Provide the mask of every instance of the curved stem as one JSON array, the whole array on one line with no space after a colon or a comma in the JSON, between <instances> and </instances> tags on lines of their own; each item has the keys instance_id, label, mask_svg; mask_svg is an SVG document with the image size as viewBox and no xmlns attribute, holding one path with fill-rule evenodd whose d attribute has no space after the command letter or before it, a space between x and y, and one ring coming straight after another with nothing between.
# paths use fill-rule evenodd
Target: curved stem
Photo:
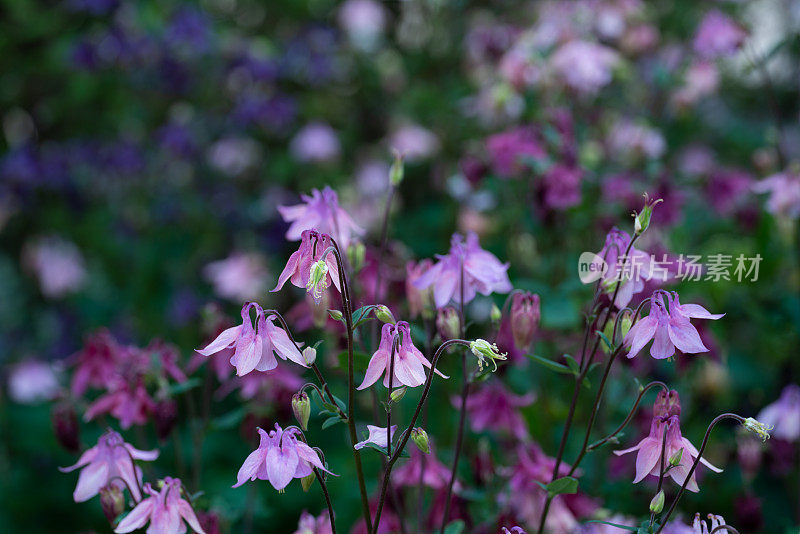
<instances>
[{"instance_id":1,"label":"curved stem","mask_svg":"<svg viewBox=\"0 0 800 534\"><path fill-rule=\"evenodd\" d=\"M331 500L330 495L323 477L319 471L316 467L312 467L314 473L320 485L326 501L327 506L330 519L331 529L332 534L336 534L336 528L335 524L334 511Z\"/></svg>"},{"instance_id":2,"label":"curved stem","mask_svg":"<svg viewBox=\"0 0 800 534\"><path fill-rule=\"evenodd\" d=\"M726 530L735 534L739 534L738 530L733 527L734 526L726 525L720 525L716 527L709 534L713 534L720 531Z\"/></svg>"},{"instance_id":3,"label":"curved stem","mask_svg":"<svg viewBox=\"0 0 800 534\"><path fill-rule=\"evenodd\" d=\"M742 424L746 419L734 413L723 413L712 420L707 429L702 443L697 455L679 491L672 502L669 509L660 521L661 524L656 534L660 534L674 511L686 488L693 476L708 442L711 432L717 423L725 419L733 419Z\"/></svg>"},{"instance_id":4,"label":"curved stem","mask_svg":"<svg viewBox=\"0 0 800 534\"><path fill-rule=\"evenodd\" d=\"M441 344L435 353L431 361L431 368L427 378L423 392L408 427L403 431L401 439L395 451L389 460L384 476L375 517L372 533L377 534L383 506L389 483L391 472L395 463L399 458L407 443L410 437L411 432L427 399L438 362L445 349L453 345L458 345L469 346L469 342L462 339L450 339Z\"/></svg>"},{"instance_id":5,"label":"curved stem","mask_svg":"<svg viewBox=\"0 0 800 534\"><path fill-rule=\"evenodd\" d=\"M643 397L651 388L658 386L662 388L666 393L670 389L663 382L657 381L653 381L643 388L639 393L635 402L624 421L620 425L617 429L607 436L595 442L588 446L587 450L591 451L603 445L613 438L623 430L634 416Z\"/></svg>"}]
</instances>

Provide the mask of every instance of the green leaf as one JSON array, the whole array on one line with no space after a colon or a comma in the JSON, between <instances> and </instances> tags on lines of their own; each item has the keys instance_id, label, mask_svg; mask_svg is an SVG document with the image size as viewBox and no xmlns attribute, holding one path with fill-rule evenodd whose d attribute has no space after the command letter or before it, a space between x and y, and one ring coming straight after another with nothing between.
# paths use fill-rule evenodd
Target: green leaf
<instances>
[{"instance_id":1,"label":"green leaf","mask_svg":"<svg viewBox=\"0 0 800 534\"><path fill-rule=\"evenodd\" d=\"M527 357L549 369L559 373L566 374L573 374L573 372L570 368L565 365L558 363L538 355L528 354Z\"/></svg>"},{"instance_id":2,"label":"green leaf","mask_svg":"<svg viewBox=\"0 0 800 534\"><path fill-rule=\"evenodd\" d=\"M167 392L170 397L179 395L186 392L191 390L201 385L202 381L200 378L195 377L184 381L184 382L172 384L168 387Z\"/></svg>"},{"instance_id":3,"label":"green leaf","mask_svg":"<svg viewBox=\"0 0 800 534\"><path fill-rule=\"evenodd\" d=\"M576 494L578 487L578 480L573 477L567 476L555 480L548 484L547 483L546 489L551 497L556 495L565 494Z\"/></svg>"},{"instance_id":4,"label":"green leaf","mask_svg":"<svg viewBox=\"0 0 800 534\"><path fill-rule=\"evenodd\" d=\"M613 345L602 331L598 330L594 331L603 341L606 346L606 347L609 352L613 352L614 348Z\"/></svg>"},{"instance_id":5,"label":"green leaf","mask_svg":"<svg viewBox=\"0 0 800 534\"><path fill-rule=\"evenodd\" d=\"M446 526L444 530L444 534L460 534L464 531L465 525L463 520L458 519L451 522Z\"/></svg>"},{"instance_id":6,"label":"green leaf","mask_svg":"<svg viewBox=\"0 0 800 534\"><path fill-rule=\"evenodd\" d=\"M564 354L564 358L565 358L568 366L571 370L577 377L580 373L580 365L572 356L568 354Z\"/></svg>"},{"instance_id":7,"label":"green leaf","mask_svg":"<svg viewBox=\"0 0 800 534\"><path fill-rule=\"evenodd\" d=\"M321 427L323 430L328 428L340 422L342 422L342 419L337 415L333 415L335 416L331 416L322 423Z\"/></svg>"},{"instance_id":8,"label":"green leaf","mask_svg":"<svg viewBox=\"0 0 800 534\"><path fill-rule=\"evenodd\" d=\"M367 305L359 308L353 312L353 329L357 328L362 324L367 321L374 318L371 314L372 310L374 309L374 305Z\"/></svg>"},{"instance_id":9,"label":"green leaf","mask_svg":"<svg viewBox=\"0 0 800 534\"><path fill-rule=\"evenodd\" d=\"M386 447L381 447L376 444L371 442L367 442L364 447L370 448L376 450L380 452L386 456L388 455ZM410 456L408 452L407 453L407 448L404 448L399 457L402 458L409 458ZM392 453L393 455L396 449L393 446Z\"/></svg>"},{"instance_id":10,"label":"green leaf","mask_svg":"<svg viewBox=\"0 0 800 534\"><path fill-rule=\"evenodd\" d=\"M616 527L622 529L634 532L638 532L640 528L630 526L622 525L605 521L595 520L590 520L585 522L586 524L591 523L597 523L604 524Z\"/></svg>"},{"instance_id":11,"label":"green leaf","mask_svg":"<svg viewBox=\"0 0 800 534\"><path fill-rule=\"evenodd\" d=\"M227 430L233 428L243 420L246 414L245 410L242 407L214 419L210 423L210 428L214 430Z\"/></svg>"}]
</instances>

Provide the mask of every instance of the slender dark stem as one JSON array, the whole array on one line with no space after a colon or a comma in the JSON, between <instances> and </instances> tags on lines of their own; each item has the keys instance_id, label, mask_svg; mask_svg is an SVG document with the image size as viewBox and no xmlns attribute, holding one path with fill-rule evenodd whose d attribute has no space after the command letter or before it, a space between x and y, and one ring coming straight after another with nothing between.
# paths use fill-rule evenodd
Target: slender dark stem
<instances>
[{"instance_id":1,"label":"slender dark stem","mask_svg":"<svg viewBox=\"0 0 800 534\"><path fill-rule=\"evenodd\" d=\"M389 460L384 476L375 517L372 533L377 534L378 529L392 469L405 447L410 437L411 430L415 425L423 406L427 399L432 383L438 361L446 348L456 344L465 346L469 346L469 342L462 339L450 339L441 344L435 353L431 361L431 368L426 381L422 395L408 426L402 433L402 437L395 451Z\"/></svg>"},{"instance_id":2,"label":"slender dark stem","mask_svg":"<svg viewBox=\"0 0 800 534\"><path fill-rule=\"evenodd\" d=\"M738 530L733 527L734 526L726 525L720 525L716 527L709 534L713 534L720 531L726 530L735 534L739 534Z\"/></svg>"},{"instance_id":3,"label":"slender dark stem","mask_svg":"<svg viewBox=\"0 0 800 534\"><path fill-rule=\"evenodd\" d=\"M391 446L392 442L391 425L391 414L392 402L391 395L393 387L393 382L395 362L395 357L398 341L398 336L395 336L392 346L390 357L390 365L388 381L387 398L387 404L386 408L387 414L387 456L391 457Z\"/></svg>"},{"instance_id":4,"label":"slender dark stem","mask_svg":"<svg viewBox=\"0 0 800 534\"><path fill-rule=\"evenodd\" d=\"M606 437L591 444L586 450L591 451L603 445L613 438L623 430L634 416L643 397L651 388L658 386L662 388L666 393L670 390L663 382L657 381L653 381L643 388L639 393L635 402L624 421L620 425L619 427Z\"/></svg>"},{"instance_id":5,"label":"slender dark stem","mask_svg":"<svg viewBox=\"0 0 800 534\"><path fill-rule=\"evenodd\" d=\"M331 529L332 534L336 534L336 529L335 522L334 511L331 500L330 495L323 477L317 468L313 467L313 471L320 485L326 501L327 506L330 519Z\"/></svg>"},{"instance_id":6,"label":"slender dark stem","mask_svg":"<svg viewBox=\"0 0 800 534\"><path fill-rule=\"evenodd\" d=\"M725 419L733 419L742 424L745 420L743 417L732 413L723 413L712 420L707 429L697 455L679 491L672 502L669 509L660 521L660 526L656 534L661 533L674 511L686 488L693 476L708 442L711 432L717 423Z\"/></svg>"},{"instance_id":7,"label":"slender dark stem","mask_svg":"<svg viewBox=\"0 0 800 534\"><path fill-rule=\"evenodd\" d=\"M665 466L666 444L666 440L668 433L666 428L663 433L659 467L659 476L658 483L656 491L656 496L661 491L663 484L664 477L666 473ZM649 526L648 530L652 530L652 528L655 518L655 512L651 512Z\"/></svg>"}]
</instances>

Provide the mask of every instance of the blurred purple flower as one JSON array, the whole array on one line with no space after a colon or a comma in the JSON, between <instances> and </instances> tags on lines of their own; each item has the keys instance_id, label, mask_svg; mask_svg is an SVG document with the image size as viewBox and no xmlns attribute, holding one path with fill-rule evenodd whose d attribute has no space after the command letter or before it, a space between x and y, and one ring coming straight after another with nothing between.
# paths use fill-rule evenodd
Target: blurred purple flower
<instances>
[{"instance_id":1,"label":"blurred purple flower","mask_svg":"<svg viewBox=\"0 0 800 534\"><path fill-rule=\"evenodd\" d=\"M773 437L790 441L797 441L800 436L800 386L794 384L790 384L784 388L779 399L762 410L757 417L758 421L774 428L771 433Z\"/></svg>"},{"instance_id":2,"label":"blurred purple flower","mask_svg":"<svg viewBox=\"0 0 800 534\"><path fill-rule=\"evenodd\" d=\"M260 255L252 253L234 253L227 258L210 263L203 269L204 277L213 284L215 293L219 296L235 302L240 302L254 299L258 297L266 290L268 274L264 260Z\"/></svg>"},{"instance_id":3,"label":"blurred purple flower","mask_svg":"<svg viewBox=\"0 0 800 534\"><path fill-rule=\"evenodd\" d=\"M338 20L340 25L346 32L351 42L358 48L369 51L374 49L378 43L386 25L386 14L382 4L373 0L346 0L338 9Z\"/></svg>"},{"instance_id":4,"label":"blurred purple flower","mask_svg":"<svg viewBox=\"0 0 800 534\"><path fill-rule=\"evenodd\" d=\"M290 206L279 206L278 210L282 217L290 226L286 234L286 239L290 241L302 240L304 232L312 230L333 237L343 254L353 238L363 235L364 231L339 204L337 193L327 185L323 190L313 189L310 195L301 194L302 203ZM330 243L329 243L316 253L321 254Z\"/></svg>"},{"instance_id":5,"label":"blurred purple flower","mask_svg":"<svg viewBox=\"0 0 800 534\"><path fill-rule=\"evenodd\" d=\"M84 421L90 421L103 414L109 414L119 420L121 428L125 430L134 425L145 425L156 408L156 404L147 391L141 379L136 380L134 384L120 376L115 376L109 386L107 391L88 406L84 415Z\"/></svg>"},{"instance_id":6,"label":"blurred purple flower","mask_svg":"<svg viewBox=\"0 0 800 534\"><path fill-rule=\"evenodd\" d=\"M550 58L551 66L566 85L582 94L593 95L612 81L612 70L620 60L617 53L611 49L602 45L586 41L574 40L561 45Z\"/></svg>"},{"instance_id":7,"label":"blurred purple flower","mask_svg":"<svg viewBox=\"0 0 800 534\"><path fill-rule=\"evenodd\" d=\"M168 123L161 127L156 133L156 137L161 147L168 151L174 156L181 158L188 158L194 155L197 151L198 147L191 130L186 125L174 123Z\"/></svg>"},{"instance_id":8,"label":"blurred purple flower","mask_svg":"<svg viewBox=\"0 0 800 534\"><path fill-rule=\"evenodd\" d=\"M713 59L731 55L739 49L747 36L746 31L729 17L718 10L714 9L708 13L702 20L695 36L693 46L695 51L702 59Z\"/></svg>"},{"instance_id":9,"label":"blurred purple flower","mask_svg":"<svg viewBox=\"0 0 800 534\"><path fill-rule=\"evenodd\" d=\"M528 166L528 159L542 160L547 156L545 152L535 130L530 127L520 127L493 135L485 142L490 155L493 169L495 173L504 178L518 177Z\"/></svg>"},{"instance_id":10,"label":"blurred purple flower","mask_svg":"<svg viewBox=\"0 0 800 534\"><path fill-rule=\"evenodd\" d=\"M52 364L28 359L16 364L10 367L8 378L8 395L14 402L22 404L31 404L54 399L58 394L60 389L57 377Z\"/></svg>"},{"instance_id":11,"label":"blurred purple flower","mask_svg":"<svg viewBox=\"0 0 800 534\"><path fill-rule=\"evenodd\" d=\"M232 113L234 119L240 124L246 126L253 124L257 125L270 132L282 132L288 129L293 123L297 114L296 103L291 97L283 95L273 95L269 97L255 94L253 95L245 95L239 98Z\"/></svg>"},{"instance_id":12,"label":"blurred purple flower","mask_svg":"<svg viewBox=\"0 0 800 534\"><path fill-rule=\"evenodd\" d=\"M429 441L430 453L426 454L417 447L410 447L410 459L392 472L392 483L400 487L414 487L420 483L435 490L445 489L449 483L451 475L451 470L437 459L432 441ZM460 484L457 480L454 485L455 490L460 489Z\"/></svg>"},{"instance_id":13,"label":"blurred purple flower","mask_svg":"<svg viewBox=\"0 0 800 534\"><path fill-rule=\"evenodd\" d=\"M428 158L438 152L440 146L440 142L436 135L430 131L418 125L410 124L401 127L395 130L391 135L388 141L389 146L401 154L405 161L412 162Z\"/></svg>"},{"instance_id":14,"label":"blurred purple flower","mask_svg":"<svg viewBox=\"0 0 800 534\"><path fill-rule=\"evenodd\" d=\"M752 188L756 193L769 193L769 197L765 208L774 215L796 219L800 218L800 173L793 171L785 171L771 176L754 184Z\"/></svg>"},{"instance_id":15,"label":"blurred purple flower","mask_svg":"<svg viewBox=\"0 0 800 534\"><path fill-rule=\"evenodd\" d=\"M165 38L169 46L182 55L189 56L199 55L209 50L212 33L211 21L206 13L188 5L183 5L173 15L168 26L165 31Z\"/></svg>"},{"instance_id":16,"label":"blurred purple flower","mask_svg":"<svg viewBox=\"0 0 800 534\"><path fill-rule=\"evenodd\" d=\"M330 519L328 512L323 513L317 517L315 517L306 511L303 511L298 522L298 527L294 534L332 534Z\"/></svg>"},{"instance_id":17,"label":"blurred purple flower","mask_svg":"<svg viewBox=\"0 0 800 534\"><path fill-rule=\"evenodd\" d=\"M753 181L750 175L744 171L732 169L722 169L713 173L709 179L706 191L706 197L708 202L719 215L724 217L732 214L743 202L752 188Z\"/></svg>"},{"instance_id":18,"label":"blurred purple flower","mask_svg":"<svg viewBox=\"0 0 800 534\"><path fill-rule=\"evenodd\" d=\"M50 298L59 298L78 291L86 284L87 275L83 258L79 250L74 244L56 236L50 236L27 243L22 253L22 264L34 273L38 279L41 291L44 296Z\"/></svg>"},{"instance_id":19,"label":"blurred purple flower","mask_svg":"<svg viewBox=\"0 0 800 534\"><path fill-rule=\"evenodd\" d=\"M313 122L304 126L295 136L291 141L290 146L291 153L297 161L305 163L324 163L337 159L340 153L340 144L337 136L334 130L327 124L320 122Z\"/></svg>"},{"instance_id":20,"label":"blurred purple flower","mask_svg":"<svg viewBox=\"0 0 800 534\"><path fill-rule=\"evenodd\" d=\"M583 175L582 169L575 165L556 164L550 167L546 172L543 178L544 198L544 202L547 207L551 209L560 210L566 209L580 204L581 198L581 183Z\"/></svg>"},{"instance_id":21,"label":"blurred purple flower","mask_svg":"<svg viewBox=\"0 0 800 534\"><path fill-rule=\"evenodd\" d=\"M522 396L513 394L500 381L493 381L484 385L478 390L471 393L467 401L467 409L472 430L477 433L488 430L505 432L519 440L526 440L528 436L527 424L519 411L520 408L527 406L534 402L536 396L530 392Z\"/></svg>"},{"instance_id":22,"label":"blurred purple flower","mask_svg":"<svg viewBox=\"0 0 800 534\"><path fill-rule=\"evenodd\" d=\"M620 156L624 158L639 157L644 157L648 159L656 159L662 156L666 149L666 143L661 133L648 125L636 123L623 118L615 123L608 137L609 149L614 156Z\"/></svg>"}]
</instances>

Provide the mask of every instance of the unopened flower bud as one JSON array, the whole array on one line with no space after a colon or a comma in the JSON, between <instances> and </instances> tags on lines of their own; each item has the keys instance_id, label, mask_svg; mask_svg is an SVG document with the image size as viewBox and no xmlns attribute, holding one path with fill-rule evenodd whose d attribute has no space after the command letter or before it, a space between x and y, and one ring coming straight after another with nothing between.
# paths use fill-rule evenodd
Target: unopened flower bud
<instances>
[{"instance_id":1,"label":"unopened flower bud","mask_svg":"<svg viewBox=\"0 0 800 534\"><path fill-rule=\"evenodd\" d=\"M326 263L322 258L312 264L310 269L308 282L306 286L307 290L317 304L328 287L329 286L328 267Z\"/></svg>"},{"instance_id":2,"label":"unopened flower bud","mask_svg":"<svg viewBox=\"0 0 800 534\"><path fill-rule=\"evenodd\" d=\"M396 187L401 183L404 177L404 165L402 155L397 151L394 152L395 157L394 161L391 166L389 176L391 185Z\"/></svg>"},{"instance_id":3,"label":"unopened flower bud","mask_svg":"<svg viewBox=\"0 0 800 534\"><path fill-rule=\"evenodd\" d=\"M308 492L311 487L316 479L316 475L312 472L312 473L302 478L301 479L301 485L304 492Z\"/></svg>"},{"instance_id":4,"label":"unopened flower bud","mask_svg":"<svg viewBox=\"0 0 800 534\"><path fill-rule=\"evenodd\" d=\"M760 422L753 418L748 418L742 423L745 429L756 434L763 442L770 438L770 433L774 427L765 424Z\"/></svg>"},{"instance_id":5,"label":"unopened flower bud","mask_svg":"<svg viewBox=\"0 0 800 534\"><path fill-rule=\"evenodd\" d=\"M404 385L403 387L393 390L390 397L392 403L396 403L400 401L406 393L407 389Z\"/></svg>"},{"instance_id":6,"label":"unopened flower bud","mask_svg":"<svg viewBox=\"0 0 800 534\"><path fill-rule=\"evenodd\" d=\"M329 309L328 312L331 318L337 321L342 321L343 319L343 314L340 310Z\"/></svg>"},{"instance_id":7,"label":"unopened flower bud","mask_svg":"<svg viewBox=\"0 0 800 534\"><path fill-rule=\"evenodd\" d=\"M174 428L178 416L177 403L172 399L167 398L157 402L154 411L154 424L157 436L162 441L166 440L169 436Z\"/></svg>"},{"instance_id":8,"label":"unopened flower bud","mask_svg":"<svg viewBox=\"0 0 800 534\"><path fill-rule=\"evenodd\" d=\"M649 508L650 512L655 514L659 514L663 509L664 504L665 500L665 495L663 490L660 490L653 498L650 503Z\"/></svg>"},{"instance_id":9,"label":"unopened flower bud","mask_svg":"<svg viewBox=\"0 0 800 534\"><path fill-rule=\"evenodd\" d=\"M315 363L316 358L317 354L315 348L310 346L303 349L302 354L305 363L310 366Z\"/></svg>"},{"instance_id":10,"label":"unopened flower bud","mask_svg":"<svg viewBox=\"0 0 800 534\"><path fill-rule=\"evenodd\" d=\"M375 307L374 312L375 317L384 323L395 324L396 321L390 309L386 306L381 304Z\"/></svg>"},{"instance_id":11,"label":"unopened flower bud","mask_svg":"<svg viewBox=\"0 0 800 534\"><path fill-rule=\"evenodd\" d=\"M76 453L80 450L80 427L76 411L71 403L64 401L54 405L51 414L51 418L55 435L58 442L69 452Z\"/></svg>"},{"instance_id":12,"label":"unopened flower bud","mask_svg":"<svg viewBox=\"0 0 800 534\"><path fill-rule=\"evenodd\" d=\"M311 409L309 397L303 390L293 395L292 400L292 411L301 428L305 431L307 427L310 416L310 411Z\"/></svg>"},{"instance_id":13,"label":"unopened flower bud","mask_svg":"<svg viewBox=\"0 0 800 534\"><path fill-rule=\"evenodd\" d=\"M645 201L644 206L640 212L634 212L634 228L635 234L640 235L648 229L654 208L662 199L651 200L647 194L644 195Z\"/></svg>"},{"instance_id":14,"label":"unopened flower bud","mask_svg":"<svg viewBox=\"0 0 800 534\"><path fill-rule=\"evenodd\" d=\"M355 240L347 247L347 255L350 265L354 272L359 272L364 265L366 253L366 249L364 244L361 241Z\"/></svg>"},{"instance_id":15,"label":"unopened flower bud","mask_svg":"<svg viewBox=\"0 0 800 534\"><path fill-rule=\"evenodd\" d=\"M429 439L427 433L423 428L415 427L411 432L410 436L419 449L426 454L430 454L430 448Z\"/></svg>"},{"instance_id":16,"label":"unopened flower bud","mask_svg":"<svg viewBox=\"0 0 800 534\"><path fill-rule=\"evenodd\" d=\"M437 316L436 321L437 329L444 340L459 338L461 329L460 318L455 308L449 306L439 310Z\"/></svg>"},{"instance_id":17,"label":"unopened flower bud","mask_svg":"<svg viewBox=\"0 0 800 534\"><path fill-rule=\"evenodd\" d=\"M668 461L671 467L675 467L679 466L681 462L684 449L685 448L681 448L671 455Z\"/></svg>"},{"instance_id":18,"label":"unopened flower bud","mask_svg":"<svg viewBox=\"0 0 800 534\"><path fill-rule=\"evenodd\" d=\"M515 293L512 298L511 313L511 328L516 348L520 350L527 350L530 346L537 331L541 315L540 308L540 300L538 295L527 292L523 293Z\"/></svg>"},{"instance_id":19,"label":"unopened flower bud","mask_svg":"<svg viewBox=\"0 0 800 534\"><path fill-rule=\"evenodd\" d=\"M99 490L101 506L104 514L111 525L113 525L116 519L125 509L125 499L121 488L114 484L108 484Z\"/></svg>"},{"instance_id":20,"label":"unopened flower bud","mask_svg":"<svg viewBox=\"0 0 800 534\"><path fill-rule=\"evenodd\" d=\"M490 319L492 323L499 323L502 317L502 313L500 309L496 304L492 303L492 305L490 313Z\"/></svg>"},{"instance_id":21,"label":"unopened flower bud","mask_svg":"<svg viewBox=\"0 0 800 534\"><path fill-rule=\"evenodd\" d=\"M477 340L470 342L470 349L474 355L478 358L479 371L482 371L484 366L489 362L491 363L493 367L492 371L497 370L497 360L507 360L506 353L500 353L496 344L493 344L483 339L477 339Z\"/></svg>"},{"instance_id":22,"label":"unopened flower bud","mask_svg":"<svg viewBox=\"0 0 800 534\"><path fill-rule=\"evenodd\" d=\"M619 322L618 331L621 338L623 340L630 330L632 326L632 319L631 314L625 313Z\"/></svg>"}]
</instances>

